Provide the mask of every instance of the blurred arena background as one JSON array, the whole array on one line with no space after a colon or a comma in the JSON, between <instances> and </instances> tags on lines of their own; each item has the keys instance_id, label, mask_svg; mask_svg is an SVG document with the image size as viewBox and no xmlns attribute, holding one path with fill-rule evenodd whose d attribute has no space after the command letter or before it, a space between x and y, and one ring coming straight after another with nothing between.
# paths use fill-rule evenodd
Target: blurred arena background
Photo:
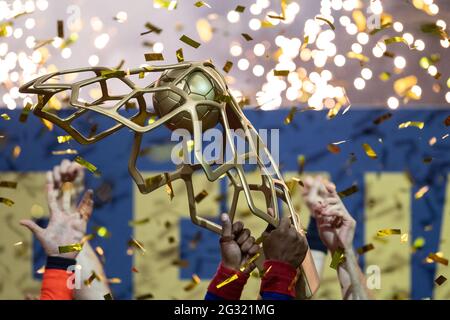
<instances>
[{"instance_id":1,"label":"blurred arena background","mask_svg":"<svg viewBox=\"0 0 450 320\"><path fill-rule=\"evenodd\" d=\"M73 159L72 149L100 168L101 177L88 176L87 185L95 189L96 208L88 231L96 236L91 243L102 254L115 299L147 298L164 299L202 298L219 260L218 237L190 223L183 186L175 184L172 202L163 187L150 195L141 195L128 174L127 163L133 134L124 129L93 146L82 146L73 141L58 143L57 138L67 133L31 114L24 120L23 106L38 102L18 92L19 86L40 75L55 71L96 65L125 70L143 65L177 63L176 51L182 48L185 60L212 60L219 70L229 62L233 65L225 74L231 89L256 129L280 129L280 167L287 180L307 174L323 174L332 178L340 191L356 186L357 191L344 199L358 223L355 249L372 242L374 249L359 256L363 270L375 265L381 268L381 288L373 292L378 299L450 299L449 283L438 285L434 281L438 276L450 277L448 266L427 258L432 253L447 260L450 255L450 199L448 141L450 89L447 25L450 13L450 2L443 0L382 1L356 0L245 1L141 0L127 3L119 1L18 0L0 2L0 182L17 181L15 189L0 184L0 198L14 201L0 203L0 299L23 299L26 294L38 294L44 257L42 250L29 232L18 225L18 220L31 216L45 225L47 213L44 190L44 173L65 158ZM149 176L167 171L170 166L171 136L167 132L144 136L147 147L140 157L141 168ZM226 183L212 184L199 174L195 182L196 191L208 190L208 196L199 204L202 215L214 217L227 210L228 188ZM327 267L317 299L340 299L339 288L332 269ZM242 205L238 217L259 231L265 226ZM300 198L300 185L292 193L304 227L308 225L309 215ZM251 300L256 296L258 280L255 276L243 295ZM401 234L383 238L376 237L377 231L386 228L401 229ZM151 52L164 54L164 61L145 61L144 55ZM67 101L65 97L51 101L51 109L63 109ZM202 44L194 48L179 40L183 34ZM128 247L131 238L143 243L146 252ZM87 126L100 125L104 119L96 116L87 119ZM202 281L191 289L186 288L195 274ZM370 145L377 157L369 157L362 144ZM93 90L86 94L95 97L99 94ZM370 28L378 20L380 29ZM57 22L62 21L62 34Z\"/></svg>"}]
</instances>

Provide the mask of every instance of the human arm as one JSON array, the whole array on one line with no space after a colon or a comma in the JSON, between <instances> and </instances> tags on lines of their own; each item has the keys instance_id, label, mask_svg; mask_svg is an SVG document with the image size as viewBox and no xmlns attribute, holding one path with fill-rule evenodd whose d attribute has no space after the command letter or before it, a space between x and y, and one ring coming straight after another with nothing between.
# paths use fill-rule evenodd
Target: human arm
<instances>
[{"instance_id":1,"label":"human arm","mask_svg":"<svg viewBox=\"0 0 450 320\"><path fill-rule=\"evenodd\" d=\"M47 181L46 185L49 210L49 222L47 228L42 228L36 224L33 220L21 220L20 224L28 228L35 236L42 246L47 256L47 262L41 290L41 300L71 300L73 297L73 286L70 285L73 278L71 271L67 269L76 264L77 251L61 252L60 247L75 245L80 244L82 239L85 234L88 221L92 213L93 203L91 189L85 192L81 201L74 212L67 213L58 201L52 173L48 172L46 177Z\"/></svg>"},{"instance_id":2,"label":"human arm","mask_svg":"<svg viewBox=\"0 0 450 320\"><path fill-rule=\"evenodd\" d=\"M260 249L259 245L255 244L255 239L251 234L249 230L244 228L244 225L240 222L236 222L232 224L227 214L221 214L222 228L222 234L220 239L221 261L216 273L209 286L208 291L205 297L206 300L238 300L249 277L250 272L256 267L255 263L249 260L256 255ZM228 280L230 282L224 285L223 283Z\"/></svg>"}]
</instances>

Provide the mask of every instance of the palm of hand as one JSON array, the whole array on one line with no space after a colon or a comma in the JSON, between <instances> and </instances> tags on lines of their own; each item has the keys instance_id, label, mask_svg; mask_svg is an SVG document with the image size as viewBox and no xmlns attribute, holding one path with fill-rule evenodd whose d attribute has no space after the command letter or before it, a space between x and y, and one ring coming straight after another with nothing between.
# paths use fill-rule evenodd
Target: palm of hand
<instances>
[{"instance_id":1,"label":"palm of hand","mask_svg":"<svg viewBox=\"0 0 450 320\"><path fill-rule=\"evenodd\" d=\"M46 229L35 235L42 244L47 255L52 256L56 255L68 258L75 258L78 252L71 252L63 254L59 254L59 247L73 244L80 243L86 230L86 223L78 217L78 213L68 214L59 212L57 213L53 213L54 216L50 220Z\"/></svg>"}]
</instances>

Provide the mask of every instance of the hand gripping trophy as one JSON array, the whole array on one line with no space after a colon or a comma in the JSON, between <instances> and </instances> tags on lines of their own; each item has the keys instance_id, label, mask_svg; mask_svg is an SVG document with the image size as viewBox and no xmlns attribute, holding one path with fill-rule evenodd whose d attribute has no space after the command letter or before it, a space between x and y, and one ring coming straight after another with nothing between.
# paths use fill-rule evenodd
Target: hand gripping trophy
<instances>
[{"instance_id":1,"label":"hand gripping trophy","mask_svg":"<svg viewBox=\"0 0 450 320\"><path fill-rule=\"evenodd\" d=\"M288 210L292 223L299 232L303 234L299 219L293 207L289 192L276 164L266 146L229 91L224 78L209 61L205 62L184 62L170 65L150 66L129 70L127 72L98 67L61 71L42 76L22 86L20 92L38 95L38 102L33 108L34 114L59 126L81 144L92 144L124 127L131 129L134 133L134 140L128 166L129 171L141 193L146 194L173 181L180 179L185 183L189 205L190 216L193 223L217 233L221 233L221 226L197 214L192 176L194 172L203 171L209 181L216 181L224 176L228 177L234 190L229 212L230 219L233 221L239 197L242 191L251 212L275 227L279 224L280 203L283 203ZM143 177L136 166L143 135L164 125L171 130L183 129L193 135L193 155L196 163L180 163L175 171L147 179ZM204 158L201 144L203 131L215 127L220 122L223 136L232 155L219 164ZM319 287L319 281L310 250L301 266L301 271L297 287L298 296L302 298L310 298ZM95 112L113 119L116 123L111 127L93 135L85 135L73 126L73 122L88 112ZM72 113L62 118L47 106L53 95L64 91L69 91L68 109ZM243 163L251 157L261 172L261 183L253 184L247 182ZM231 130L240 130L241 136L249 145L249 152L240 154L233 145ZM129 79L133 76L143 77L148 73L161 73L160 77L144 88L139 87ZM94 84L100 87L101 97L91 102L82 99L79 92ZM127 94L111 95L111 80L119 81L129 89ZM258 191L264 195L267 210L262 210L256 206L252 191ZM132 98L137 104L137 112L129 118L122 111ZM84 79L70 83L65 83L60 79L80 76Z\"/></svg>"}]
</instances>

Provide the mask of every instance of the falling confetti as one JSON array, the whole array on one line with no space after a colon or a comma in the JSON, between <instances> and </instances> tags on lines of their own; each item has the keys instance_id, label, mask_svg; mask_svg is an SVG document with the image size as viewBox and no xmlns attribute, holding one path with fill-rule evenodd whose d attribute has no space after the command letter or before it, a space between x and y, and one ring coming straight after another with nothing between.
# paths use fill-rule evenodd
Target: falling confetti
<instances>
[{"instance_id":1,"label":"falling confetti","mask_svg":"<svg viewBox=\"0 0 450 320\"><path fill-rule=\"evenodd\" d=\"M196 49L202 45L198 42L185 35L181 35L183 36L180 38L181 41L194 48Z\"/></svg>"},{"instance_id":2,"label":"falling confetti","mask_svg":"<svg viewBox=\"0 0 450 320\"><path fill-rule=\"evenodd\" d=\"M201 280L198 275L194 274L193 274L191 278L191 282L184 287L184 291L190 291L194 289L201 281Z\"/></svg>"},{"instance_id":3,"label":"falling confetti","mask_svg":"<svg viewBox=\"0 0 450 320\"><path fill-rule=\"evenodd\" d=\"M399 235L401 234L401 230L399 229L383 229L378 231L377 232L377 237L383 237L391 235Z\"/></svg>"},{"instance_id":4,"label":"falling confetti","mask_svg":"<svg viewBox=\"0 0 450 320\"><path fill-rule=\"evenodd\" d=\"M146 62L147 61L163 61L164 59L163 55L160 53L147 53L145 54L144 54Z\"/></svg>"},{"instance_id":5,"label":"falling confetti","mask_svg":"<svg viewBox=\"0 0 450 320\"><path fill-rule=\"evenodd\" d=\"M223 281L217 285L216 286L217 289L219 289L238 279L238 275L237 274L233 274L233 275Z\"/></svg>"},{"instance_id":6,"label":"falling confetti","mask_svg":"<svg viewBox=\"0 0 450 320\"><path fill-rule=\"evenodd\" d=\"M363 147L365 151L367 156L373 159L377 159L377 155L376 153L369 144L365 143L364 142Z\"/></svg>"},{"instance_id":7,"label":"falling confetti","mask_svg":"<svg viewBox=\"0 0 450 320\"><path fill-rule=\"evenodd\" d=\"M424 186L422 187L416 192L414 196L416 200L421 198L429 191L429 187L428 186Z\"/></svg>"},{"instance_id":8,"label":"falling confetti","mask_svg":"<svg viewBox=\"0 0 450 320\"><path fill-rule=\"evenodd\" d=\"M10 207L14 205L14 201L10 199L2 197L0 197L0 203L6 204L5 205Z\"/></svg>"},{"instance_id":9,"label":"falling confetti","mask_svg":"<svg viewBox=\"0 0 450 320\"><path fill-rule=\"evenodd\" d=\"M80 243L74 243L76 244L72 244L63 246L59 246L58 249L60 254L65 253L76 252L80 252L82 249L83 245Z\"/></svg>"},{"instance_id":10,"label":"falling confetti","mask_svg":"<svg viewBox=\"0 0 450 320\"><path fill-rule=\"evenodd\" d=\"M344 198L349 196L353 194L358 192L359 190L358 186L356 185L352 185L352 186L342 191L338 192L338 196L339 194L340 198Z\"/></svg>"}]
</instances>

